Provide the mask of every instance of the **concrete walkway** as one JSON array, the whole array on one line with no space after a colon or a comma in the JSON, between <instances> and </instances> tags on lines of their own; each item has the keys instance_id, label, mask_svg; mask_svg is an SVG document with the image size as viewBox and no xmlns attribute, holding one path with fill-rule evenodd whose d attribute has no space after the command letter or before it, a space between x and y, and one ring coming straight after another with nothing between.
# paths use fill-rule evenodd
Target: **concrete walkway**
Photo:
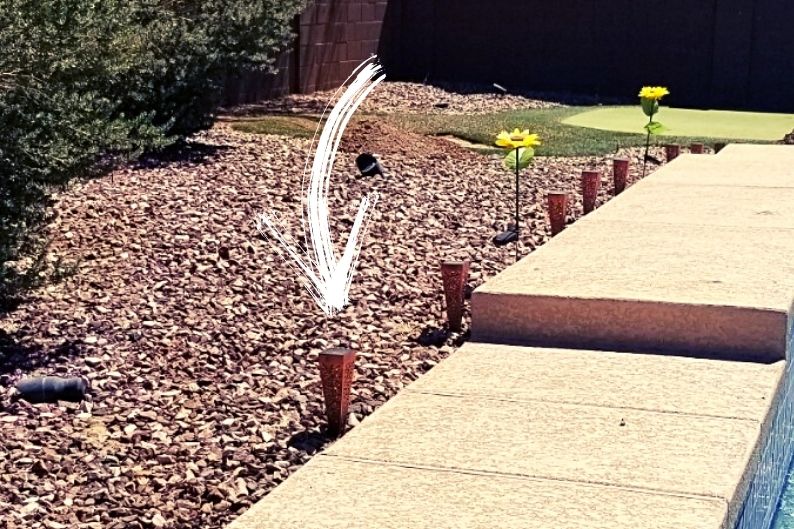
<instances>
[{"instance_id":1,"label":"concrete walkway","mask_svg":"<svg viewBox=\"0 0 794 529\"><path fill-rule=\"evenodd\" d=\"M473 332L479 343L469 343L370 416L234 522L230 529L344 528L705 529L761 528L772 514L788 459L794 412L786 360L789 309L794 298L794 216L790 210L794 191L794 148L730 146L717 156L682 157L572 226L549 243L478 289L473 296Z\"/></svg>"}]
</instances>

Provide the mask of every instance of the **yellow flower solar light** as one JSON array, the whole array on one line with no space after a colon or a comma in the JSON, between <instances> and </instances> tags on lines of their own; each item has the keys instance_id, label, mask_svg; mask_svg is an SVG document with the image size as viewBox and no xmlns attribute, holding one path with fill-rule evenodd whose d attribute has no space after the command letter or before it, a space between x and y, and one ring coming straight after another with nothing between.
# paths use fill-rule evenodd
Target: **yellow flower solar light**
<instances>
[{"instance_id":1,"label":"yellow flower solar light","mask_svg":"<svg viewBox=\"0 0 794 529\"><path fill-rule=\"evenodd\" d=\"M504 130L497 135L496 145L505 148L514 149L524 147L533 147L541 144L537 134L530 134L528 129L521 131L516 127L511 134Z\"/></svg>"},{"instance_id":2,"label":"yellow flower solar light","mask_svg":"<svg viewBox=\"0 0 794 529\"><path fill-rule=\"evenodd\" d=\"M512 170L519 170L527 167L534 156L534 147L541 144L538 134L530 134L529 129L522 130L515 128L512 132L502 131L497 135L495 143L498 146L509 150L504 159L505 166Z\"/></svg>"},{"instance_id":3,"label":"yellow flower solar light","mask_svg":"<svg viewBox=\"0 0 794 529\"><path fill-rule=\"evenodd\" d=\"M656 87L651 86L647 86L642 88L639 94L639 98L654 100L658 101L659 100L666 95L669 95L669 90L665 87L656 86Z\"/></svg>"},{"instance_id":4,"label":"yellow flower solar light","mask_svg":"<svg viewBox=\"0 0 794 529\"><path fill-rule=\"evenodd\" d=\"M647 132L646 145L643 167L643 176L644 178L647 161L649 160L649 153L650 139L651 135L659 134L664 129L661 123L653 119L655 114L659 112L660 102L662 98L670 93L666 87L658 86L644 86L638 94L643 112L650 119L644 127Z\"/></svg>"},{"instance_id":5,"label":"yellow flower solar light","mask_svg":"<svg viewBox=\"0 0 794 529\"><path fill-rule=\"evenodd\" d=\"M530 165L535 153L533 147L540 145L541 141L537 134L531 134L529 130L516 128L512 132L502 131L497 135L495 145L509 150L503 161L504 167L515 171L515 225L508 226L508 230L497 235L493 241L497 246L502 246L511 242L516 242L515 253L517 262L519 255L519 217L520 213L519 202L519 172Z\"/></svg>"},{"instance_id":6,"label":"yellow flower solar light","mask_svg":"<svg viewBox=\"0 0 794 529\"><path fill-rule=\"evenodd\" d=\"M653 122L653 117L659 110L660 101L664 96L669 95L669 91L666 87L656 86L645 86L640 90L639 94L642 109L645 115L649 117L649 123L644 127L649 134L656 134L662 130L661 123Z\"/></svg>"}]
</instances>

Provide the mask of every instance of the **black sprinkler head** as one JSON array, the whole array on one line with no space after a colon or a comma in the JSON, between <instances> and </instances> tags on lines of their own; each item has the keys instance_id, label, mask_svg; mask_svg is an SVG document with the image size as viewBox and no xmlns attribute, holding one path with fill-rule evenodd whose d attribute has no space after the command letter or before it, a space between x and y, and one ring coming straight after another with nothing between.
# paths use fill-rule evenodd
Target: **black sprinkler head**
<instances>
[{"instance_id":1,"label":"black sprinkler head","mask_svg":"<svg viewBox=\"0 0 794 529\"><path fill-rule=\"evenodd\" d=\"M498 247L502 247L514 242L518 241L518 232L513 225L510 225L507 230L497 235L493 239L493 243Z\"/></svg>"},{"instance_id":2,"label":"black sprinkler head","mask_svg":"<svg viewBox=\"0 0 794 529\"><path fill-rule=\"evenodd\" d=\"M378 161L371 153L363 153L356 158L356 165L362 176L373 176L378 175L383 176L383 170Z\"/></svg>"}]
</instances>

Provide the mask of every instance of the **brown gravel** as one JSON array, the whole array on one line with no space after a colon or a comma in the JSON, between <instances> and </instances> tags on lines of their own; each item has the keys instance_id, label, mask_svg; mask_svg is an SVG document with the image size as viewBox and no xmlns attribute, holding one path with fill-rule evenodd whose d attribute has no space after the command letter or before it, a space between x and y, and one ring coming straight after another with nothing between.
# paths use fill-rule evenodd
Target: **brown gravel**
<instances>
[{"instance_id":1,"label":"brown gravel","mask_svg":"<svg viewBox=\"0 0 794 529\"><path fill-rule=\"evenodd\" d=\"M321 392L316 364L317 354L326 347L345 345L359 350L351 420L354 424L447 355L466 337L452 337L443 344L423 346L416 341L423 331L444 326L439 264L444 259L472 259L472 284L477 285L513 261L513 248L497 249L489 241L512 217L512 179L496 157L483 157L437 139L396 132L376 122L365 121L350 129L337 159L330 199L334 231L347 233L359 197L372 188L381 190L351 290L351 306L333 319L323 315L281 259L253 228L253 217L267 208L279 211L285 219L299 219L301 176L309 141L241 134L221 126L198 138L204 145L173 161L150 161L74 187L58 197L50 258L78 263L75 275L37 291L19 309L0 318L0 394L26 374L84 375L92 382L92 404L30 405L3 399L0 414L0 526L10 528L220 528L286 478L324 444ZM603 201L608 190L609 157L538 159L523 178L523 253L548 240L543 195L550 187L578 191L579 172L586 167L604 170ZM377 153L388 174L386 178L358 179L353 168L354 156L364 147ZM578 200L570 220L581 213Z\"/></svg>"},{"instance_id":2,"label":"brown gravel","mask_svg":"<svg viewBox=\"0 0 794 529\"><path fill-rule=\"evenodd\" d=\"M471 114L484 113L521 108L547 108L561 106L561 104L508 93L503 94L490 87L464 87L446 89L434 86L417 83L383 81L369 94L359 108L362 112L395 113L451 114ZM313 114L322 114L326 106L333 99L334 91L324 91L306 95L295 94L252 105L241 106L228 113L232 114L290 113Z\"/></svg>"}]
</instances>

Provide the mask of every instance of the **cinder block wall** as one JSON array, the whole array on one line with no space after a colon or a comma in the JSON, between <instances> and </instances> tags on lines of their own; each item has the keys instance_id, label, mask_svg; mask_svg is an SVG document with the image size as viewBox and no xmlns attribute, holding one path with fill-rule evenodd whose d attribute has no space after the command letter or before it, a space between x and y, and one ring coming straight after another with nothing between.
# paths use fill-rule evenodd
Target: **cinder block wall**
<instances>
[{"instance_id":1,"label":"cinder block wall","mask_svg":"<svg viewBox=\"0 0 794 529\"><path fill-rule=\"evenodd\" d=\"M231 76L226 83L225 105L232 105L252 102L289 93L309 93L314 91L338 88L358 64L373 54L378 53L382 40L383 21L386 14L388 0L315 0L293 23L293 30L297 36L286 51L282 53L277 62L278 74L252 73Z\"/></svg>"},{"instance_id":2,"label":"cinder block wall","mask_svg":"<svg viewBox=\"0 0 794 529\"><path fill-rule=\"evenodd\" d=\"M299 61L299 80L298 91L303 93L339 87L359 63L378 51L388 0L318 0L300 16Z\"/></svg>"}]
</instances>

